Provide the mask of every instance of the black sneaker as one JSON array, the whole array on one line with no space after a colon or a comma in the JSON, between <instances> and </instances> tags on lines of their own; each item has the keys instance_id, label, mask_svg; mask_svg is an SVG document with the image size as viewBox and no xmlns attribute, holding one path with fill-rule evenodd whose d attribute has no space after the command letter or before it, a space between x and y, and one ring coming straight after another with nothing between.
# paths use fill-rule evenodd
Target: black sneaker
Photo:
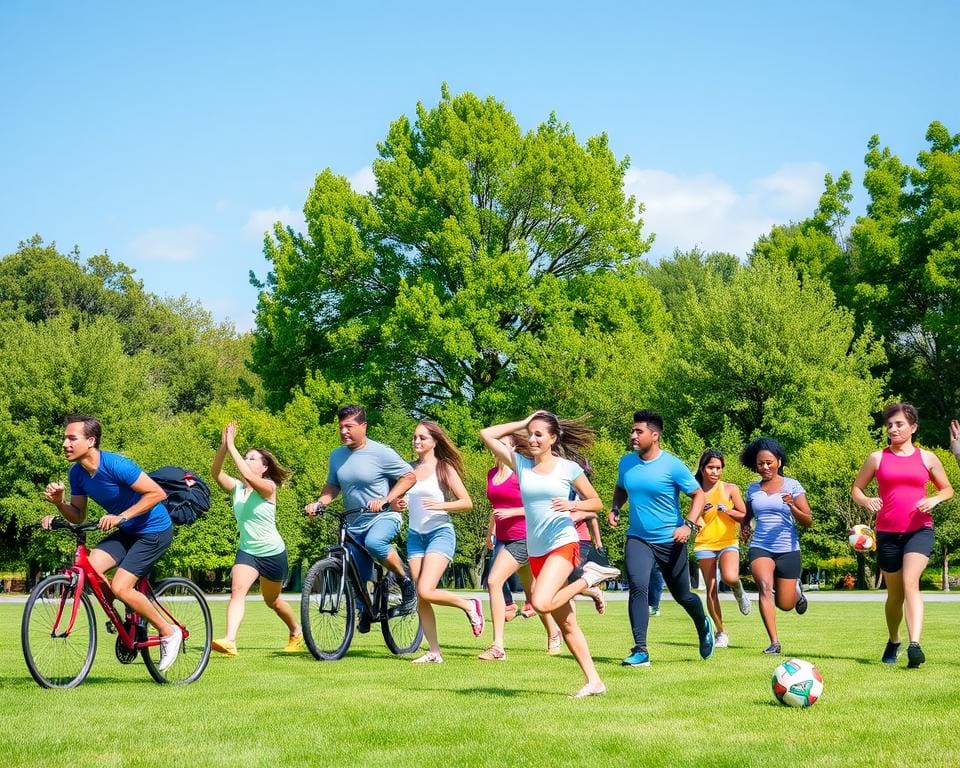
<instances>
[{"instance_id":1,"label":"black sneaker","mask_svg":"<svg viewBox=\"0 0 960 768\"><path fill-rule=\"evenodd\" d=\"M771 643L767 648L762 651L763 654L770 655L776 655L781 653L781 646L778 642L776 643Z\"/></svg>"},{"instance_id":2,"label":"black sneaker","mask_svg":"<svg viewBox=\"0 0 960 768\"><path fill-rule=\"evenodd\" d=\"M361 609L359 612L357 627L357 631L362 634L369 633L371 626L371 618L369 613L365 609Z\"/></svg>"},{"instance_id":3,"label":"black sneaker","mask_svg":"<svg viewBox=\"0 0 960 768\"><path fill-rule=\"evenodd\" d=\"M112 635L116 635L117 631L115 626L112 620L107 620L105 624L105 628L107 633Z\"/></svg>"},{"instance_id":4,"label":"black sneaker","mask_svg":"<svg viewBox=\"0 0 960 768\"><path fill-rule=\"evenodd\" d=\"M907 668L919 668L921 664L925 662L925 655L921 648L920 644L915 642L910 642L907 651L908 663Z\"/></svg>"},{"instance_id":5,"label":"black sneaker","mask_svg":"<svg viewBox=\"0 0 960 768\"><path fill-rule=\"evenodd\" d=\"M888 641L882 656L882 662L886 664L896 664L901 645L899 642L895 643L891 641Z\"/></svg>"},{"instance_id":6,"label":"black sneaker","mask_svg":"<svg viewBox=\"0 0 960 768\"><path fill-rule=\"evenodd\" d=\"M400 608L404 614L411 613L416 610L417 600L416 587L412 578L407 577L400 584L402 599Z\"/></svg>"},{"instance_id":7,"label":"black sneaker","mask_svg":"<svg viewBox=\"0 0 960 768\"><path fill-rule=\"evenodd\" d=\"M795 604L795 610L798 615L803 615L807 610L808 606L808 602L806 597L801 591L800 595Z\"/></svg>"}]
</instances>

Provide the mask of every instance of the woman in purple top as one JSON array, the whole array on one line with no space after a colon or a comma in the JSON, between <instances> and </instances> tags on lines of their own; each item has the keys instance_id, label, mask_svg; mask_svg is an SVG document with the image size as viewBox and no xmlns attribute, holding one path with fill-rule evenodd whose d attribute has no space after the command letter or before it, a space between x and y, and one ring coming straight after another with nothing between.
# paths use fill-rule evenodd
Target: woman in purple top
<instances>
[{"instance_id":1,"label":"woman in purple top","mask_svg":"<svg viewBox=\"0 0 960 768\"><path fill-rule=\"evenodd\" d=\"M795 479L784 476L783 469L788 459L781 445L773 438L763 437L750 443L739 456L742 465L757 472L761 478L748 486L745 496L747 514L741 525L744 537L749 530L751 521L755 521L748 553L751 570L758 588L760 613L771 643L762 653L779 654L781 649L776 626L776 609L787 611L795 609L799 615L806 612L807 602L800 589L801 559L796 523L808 528L812 523L812 514L803 487Z\"/></svg>"}]
</instances>

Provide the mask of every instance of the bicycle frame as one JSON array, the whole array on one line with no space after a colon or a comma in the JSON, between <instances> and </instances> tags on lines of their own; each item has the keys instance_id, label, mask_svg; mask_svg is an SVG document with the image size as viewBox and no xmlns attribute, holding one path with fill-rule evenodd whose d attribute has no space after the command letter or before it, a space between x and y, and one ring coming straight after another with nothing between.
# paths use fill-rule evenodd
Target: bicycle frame
<instances>
[{"instance_id":1,"label":"bicycle frame","mask_svg":"<svg viewBox=\"0 0 960 768\"><path fill-rule=\"evenodd\" d=\"M113 625L122 643L128 650L135 651L160 645L160 635L154 634L138 639L138 629L142 620L138 614L128 607L126 621L119 615L107 595L108 584L90 563L84 529L70 528L78 541L73 564L57 571L70 577L73 588L73 604L68 624L64 631L59 630L69 592L63 595L53 624L53 636L66 637L73 631L80 602L79 597L87 586ZM135 588L147 597L157 608L168 622L181 628L185 641L189 636L189 630L175 619L164 606L156 601L152 587L146 577L140 577Z\"/></svg>"},{"instance_id":2,"label":"bicycle frame","mask_svg":"<svg viewBox=\"0 0 960 768\"><path fill-rule=\"evenodd\" d=\"M381 613L379 606L374 606L374 601L360 577L355 560L348 544L364 549L362 545L348 532L345 519L348 513L337 513L340 523L338 537L338 544L327 548L327 556L339 558L344 564L338 594L342 594L346 579L350 579L356 596L362 603L373 621L379 621L385 618ZM385 578L384 569L380 564L374 560L374 595L378 597L380 586Z\"/></svg>"}]
</instances>

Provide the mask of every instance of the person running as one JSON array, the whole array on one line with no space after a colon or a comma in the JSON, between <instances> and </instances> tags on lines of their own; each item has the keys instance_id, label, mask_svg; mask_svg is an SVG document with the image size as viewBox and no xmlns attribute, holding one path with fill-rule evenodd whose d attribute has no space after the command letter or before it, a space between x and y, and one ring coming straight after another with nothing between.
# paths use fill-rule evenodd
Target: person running
<instances>
[{"instance_id":1,"label":"person running","mask_svg":"<svg viewBox=\"0 0 960 768\"><path fill-rule=\"evenodd\" d=\"M339 435L343 444L331 453L327 479L317 502L305 505L305 513L312 516L343 492L348 534L361 545L348 542L362 585L372 580L374 559L397 577L402 593L402 610L412 612L416 604L416 587L392 543L401 529L402 517L398 511L384 507L392 504L414 485L416 477L412 467L391 448L367 437L367 419L365 409L358 405L347 405L338 410ZM362 633L369 632L371 618L361 600L357 630Z\"/></svg>"},{"instance_id":2,"label":"person running","mask_svg":"<svg viewBox=\"0 0 960 768\"><path fill-rule=\"evenodd\" d=\"M752 520L756 520L750 539L748 553L751 571L758 588L760 613L771 644L763 650L763 654L780 654L781 650L776 624L776 609L804 614L809 606L800 586L801 560L797 523L805 527L812 526L812 514L803 488L797 480L783 475L783 468L788 460L782 445L772 438L762 437L748 444L740 456L741 465L760 474L760 480L750 483L746 492L746 515L742 524L748 532Z\"/></svg>"},{"instance_id":3,"label":"person running","mask_svg":"<svg viewBox=\"0 0 960 768\"><path fill-rule=\"evenodd\" d=\"M744 616L750 613L751 605L739 578L739 524L745 516L746 510L740 491L735 484L722 482L721 477L724 466L724 458L721 452L709 448L700 457L695 477L705 495L704 512L701 520L702 526L693 545L694 553L705 582L707 609L714 623L716 648L726 648L730 643L723 624L717 577L718 562L722 581L733 591L740 611Z\"/></svg>"},{"instance_id":4,"label":"person running","mask_svg":"<svg viewBox=\"0 0 960 768\"><path fill-rule=\"evenodd\" d=\"M412 663L443 663L433 605L445 605L461 609L466 614L475 637L483 634L484 622L480 601L476 598L466 599L438 587L439 581L453 559L456 546L456 535L449 513L472 509L473 503L463 483L463 462L460 453L440 426L424 419L417 424L413 437L413 449L417 457L414 467L416 482L403 498L398 500L397 509L408 512L407 556L419 598L417 606L424 634L429 646L429 651L416 659Z\"/></svg>"},{"instance_id":5,"label":"person running","mask_svg":"<svg viewBox=\"0 0 960 768\"><path fill-rule=\"evenodd\" d=\"M583 452L593 443L593 432L578 422L561 420L547 411L537 411L523 420L492 426L481 430L480 436L491 452L514 470L517 475L525 510L530 568L536 580L533 589L533 604L538 613L551 613L561 629L565 642L583 671L587 682L571 697L578 698L604 694L607 690L596 670L585 638L577 623L571 599L585 588L620 574L615 568L604 568L592 562L584 564L582 577L572 584L567 584L567 577L579 561L579 544L571 512L597 512L602 506L599 497L583 471ZM526 429L529 456L514 451L503 444L500 439ZM579 498L571 500L570 489L575 489ZM564 458L561 453L574 459Z\"/></svg>"},{"instance_id":6,"label":"person running","mask_svg":"<svg viewBox=\"0 0 960 768\"><path fill-rule=\"evenodd\" d=\"M164 504L166 493L133 461L119 454L101 450L102 425L96 418L75 413L66 417L62 448L67 460L73 463L68 474L70 501L64 502L65 485L59 482L48 483L43 497L56 507L64 518L76 525L86 519L88 499L92 499L107 512L99 519L98 526L102 532L112 532L89 552L89 562L109 586L107 599L117 598L156 628L160 636L160 671L166 671L176 659L182 644L182 629L164 619L163 615L145 595L135 588L139 579L148 575L172 542L174 525ZM55 516L46 516L40 521L43 529L49 529ZM112 580L107 581L106 572L117 567Z\"/></svg>"},{"instance_id":7,"label":"person running","mask_svg":"<svg viewBox=\"0 0 960 768\"><path fill-rule=\"evenodd\" d=\"M634 412L631 434L632 451L621 458L609 518L612 528L618 525L621 506L629 500L629 524L626 537L625 560L629 584L629 615L634 641L632 652L621 662L625 666L650 666L650 657L647 642L649 618L649 587L654 564L658 565L673 598L689 615L697 631L700 657L707 659L712 655L714 646L713 629L699 598L691 592L686 545L691 532L698 532L704 503L704 495L692 473L678 458L659 447L664 422L658 413L646 409ZM681 491L692 497L691 511L685 519L681 514L678 495Z\"/></svg>"},{"instance_id":8,"label":"person running","mask_svg":"<svg viewBox=\"0 0 960 768\"><path fill-rule=\"evenodd\" d=\"M222 432L221 443L211 466L211 475L222 489L231 494L239 538L238 547L231 573L231 595L227 610L227 627L225 636L212 642L213 650L235 658L238 654L236 642L239 628L244 616L247 593L259 577L262 600L273 610L289 630L285 652L296 652L302 645L302 631L288 603L282 599L281 590L288 573L288 560L286 546L276 527L276 489L289 479L293 473L281 465L270 451L260 448L251 448L242 456L235 445L237 425L231 421ZM228 453L242 478L236 479L223 471L223 464Z\"/></svg>"},{"instance_id":9,"label":"person running","mask_svg":"<svg viewBox=\"0 0 960 768\"><path fill-rule=\"evenodd\" d=\"M497 549L487 580L494 642L477 658L486 661L506 661L504 627L507 617L503 588L514 574L518 575L527 598L524 608L524 617L539 616L547 634L547 651L551 654L559 653L562 646L562 634L551 614L539 614L533 610L532 597L534 579L528 563L527 540L527 525L518 477L510 464L497 455L495 465L487 474L487 495L493 509L491 521ZM507 435L500 439L506 449L512 452L519 436Z\"/></svg>"},{"instance_id":10,"label":"person running","mask_svg":"<svg viewBox=\"0 0 960 768\"><path fill-rule=\"evenodd\" d=\"M868 456L854 481L851 492L853 501L876 516L877 561L887 587L885 614L889 637L881 658L884 663L895 664L900 650L900 625L905 613L909 644L907 650L908 668L918 668L926 659L920 644L924 615L924 606L920 591L920 581L934 546L933 507L953 497L953 490L940 460L935 454L913 445L913 437L918 427L918 412L912 404L902 402L888 406L883 413L889 443L887 447ZM879 496L867 496L866 489L876 478ZM928 497L926 490L931 482L938 492ZM954 421L951 427L951 439L954 435ZM955 436L960 439L960 429Z\"/></svg>"}]
</instances>

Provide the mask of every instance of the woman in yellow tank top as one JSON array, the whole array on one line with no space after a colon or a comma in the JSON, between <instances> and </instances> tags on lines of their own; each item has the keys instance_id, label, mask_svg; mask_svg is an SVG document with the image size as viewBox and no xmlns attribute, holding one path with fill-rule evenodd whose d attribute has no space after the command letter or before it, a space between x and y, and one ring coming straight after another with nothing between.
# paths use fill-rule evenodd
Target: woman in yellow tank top
<instances>
[{"instance_id":1,"label":"woman in yellow tank top","mask_svg":"<svg viewBox=\"0 0 960 768\"><path fill-rule=\"evenodd\" d=\"M702 527L694 543L694 553L705 582L707 609L716 627L715 648L728 647L729 639L724 629L717 580L717 565L719 560L720 575L724 583L731 588L742 614L750 613L751 604L743 589L739 576L739 523L744 519L746 508L738 487L734 484L722 482L721 477L724 466L724 457L719 451L708 449L701 455L695 477L707 497L701 522Z\"/></svg>"}]
</instances>

